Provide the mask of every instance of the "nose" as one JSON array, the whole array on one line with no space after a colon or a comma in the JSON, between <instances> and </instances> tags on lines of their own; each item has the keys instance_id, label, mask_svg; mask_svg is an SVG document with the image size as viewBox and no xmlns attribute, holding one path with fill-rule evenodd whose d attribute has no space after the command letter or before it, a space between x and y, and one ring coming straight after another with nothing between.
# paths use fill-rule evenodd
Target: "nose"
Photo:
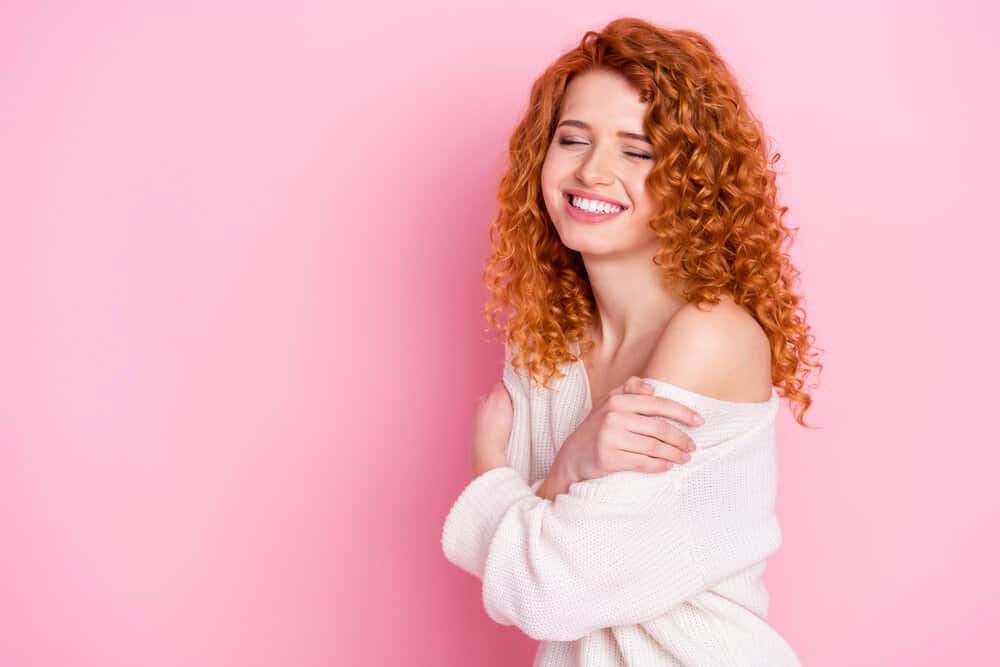
<instances>
[{"instance_id":1,"label":"nose","mask_svg":"<svg viewBox=\"0 0 1000 667\"><path fill-rule=\"evenodd\" d=\"M614 179L612 170L610 166L610 149L606 151L598 145L594 145L591 150L586 153L579 165L576 172L577 178L583 183L589 185L611 185Z\"/></svg>"}]
</instances>

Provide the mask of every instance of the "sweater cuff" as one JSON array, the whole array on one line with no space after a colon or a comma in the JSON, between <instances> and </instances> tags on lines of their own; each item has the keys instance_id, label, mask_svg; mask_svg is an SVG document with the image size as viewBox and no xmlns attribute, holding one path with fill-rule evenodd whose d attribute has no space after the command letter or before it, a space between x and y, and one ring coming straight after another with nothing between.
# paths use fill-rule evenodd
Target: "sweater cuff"
<instances>
[{"instance_id":1,"label":"sweater cuff","mask_svg":"<svg viewBox=\"0 0 1000 667\"><path fill-rule=\"evenodd\" d=\"M534 498L541 502L547 502L542 498L538 497L515 469L509 466L499 466L479 475L465 487L449 511L444 524L441 540L442 548L447 559L464 570L482 579L490 544L497 527L507 510L520 498Z\"/></svg>"}]
</instances>

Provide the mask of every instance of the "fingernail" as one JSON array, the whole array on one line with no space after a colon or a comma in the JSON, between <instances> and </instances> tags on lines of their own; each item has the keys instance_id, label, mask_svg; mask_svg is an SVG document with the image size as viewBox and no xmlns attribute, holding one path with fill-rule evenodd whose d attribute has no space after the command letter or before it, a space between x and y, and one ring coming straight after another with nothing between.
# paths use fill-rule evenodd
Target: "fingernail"
<instances>
[{"instance_id":1,"label":"fingernail","mask_svg":"<svg viewBox=\"0 0 1000 667\"><path fill-rule=\"evenodd\" d=\"M693 418L694 423L697 425L702 425L704 424L704 420L702 416L698 414L695 414Z\"/></svg>"}]
</instances>

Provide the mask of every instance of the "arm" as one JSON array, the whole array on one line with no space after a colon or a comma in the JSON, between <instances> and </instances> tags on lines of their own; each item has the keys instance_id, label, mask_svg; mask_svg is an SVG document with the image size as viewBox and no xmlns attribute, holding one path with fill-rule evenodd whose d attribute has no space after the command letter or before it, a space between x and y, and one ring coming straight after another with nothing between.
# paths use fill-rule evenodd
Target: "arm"
<instances>
[{"instance_id":1,"label":"arm","mask_svg":"<svg viewBox=\"0 0 1000 667\"><path fill-rule=\"evenodd\" d=\"M765 558L779 546L781 537L774 511L776 469L774 455L776 394L771 401L738 407L654 378L644 378L656 387L656 394L686 403L707 417L704 427L683 427L699 446L689 464L661 473L622 472L571 484L568 492L551 501L537 496L513 467L491 469L466 487L447 516L441 539L447 559L483 580L483 604L489 616L502 625L514 624L532 638L562 641L577 639L599 628L649 621L734 573Z\"/></svg>"},{"instance_id":2,"label":"arm","mask_svg":"<svg viewBox=\"0 0 1000 667\"><path fill-rule=\"evenodd\" d=\"M504 625L515 625L532 638L565 641L579 638L599 628L648 621L734 573L766 557L780 545L780 534L774 513L773 415L778 403L753 415L757 425L728 438L723 435L742 426L710 405L690 405L706 416L706 425L688 431L699 445L689 464L660 473L621 472L575 483L553 502L536 496L515 469L500 466L482 475L465 488L447 516L441 542L449 560L482 580L484 608L492 619ZM657 388L656 393L685 402L686 390L648 378Z\"/></svg>"},{"instance_id":3,"label":"arm","mask_svg":"<svg viewBox=\"0 0 1000 667\"><path fill-rule=\"evenodd\" d=\"M537 496L550 501L554 501L557 495L567 493L571 482L560 478L555 471L550 469L549 473L537 486L535 492Z\"/></svg>"}]
</instances>

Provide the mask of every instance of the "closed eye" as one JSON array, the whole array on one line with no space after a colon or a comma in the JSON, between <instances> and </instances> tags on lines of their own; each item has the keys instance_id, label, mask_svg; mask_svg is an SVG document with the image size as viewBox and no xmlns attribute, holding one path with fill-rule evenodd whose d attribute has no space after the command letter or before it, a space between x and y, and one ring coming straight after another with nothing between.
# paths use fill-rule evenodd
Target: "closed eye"
<instances>
[{"instance_id":1,"label":"closed eye","mask_svg":"<svg viewBox=\"0 0 1000 667\"><path fill-rule=\"evenodd\" d=\"M654 158L652 155L633 152L625 151L625 154L631 156L642 159L650 160ZM586 145L585 142L573 141L566 139L560 139L558 143L561 145L574 145L578 144L582 145Z\"/></svg>"}]
</instances>

